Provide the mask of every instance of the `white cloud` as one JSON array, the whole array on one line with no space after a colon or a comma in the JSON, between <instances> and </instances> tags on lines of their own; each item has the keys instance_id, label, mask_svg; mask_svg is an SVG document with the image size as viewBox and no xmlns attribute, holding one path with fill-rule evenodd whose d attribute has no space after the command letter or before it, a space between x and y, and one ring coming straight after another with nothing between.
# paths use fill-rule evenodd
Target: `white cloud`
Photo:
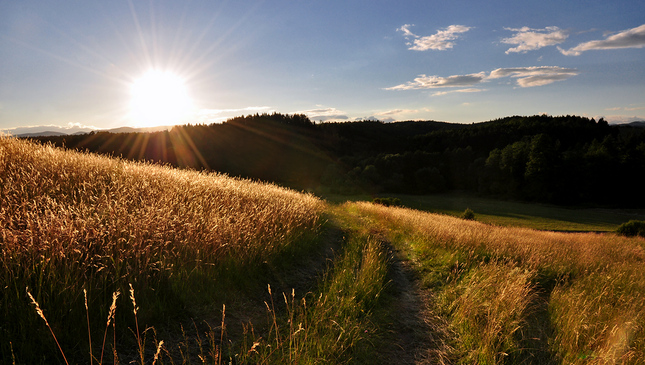
<instances>
[{"instance_id":1,"label":"white cloud","mask_svg":"<svg viewBox=\"0 0 645 365\"><path fill-rule=\"evenodd\" d=\"M16 135L32 133L53 132L58 132L67 134L80 133L78 132L87 133L91 131L105 129L76 122L70 122L65 125L56 125L52 124L42 125L34 125L24 126L0 130L0 134Z\"/></svg>"},{"instance_id":2,"label":"white cloud","mask_svg":"<svg viewBox=\"0 0 645 365\"><path fill-rule=\"evenodd\" d=\"M610 36L603 40L595 40L579 44L579 45L568 50L565 50L559 47L558 48L562 54L567 55L577 56L586 51L593 50L621 49L626 48L641 48L645 47L645 24L644 24L635 28L629 29Z\"/></svg>"},{"instance_id":3,"label":"white cloud","mask_svg":"<svg viewBox=\"0 0 645 365\"><path fill-rule=\"evenodd\" d=\"M382 112L377 113L376 115L389 116L394 115L398 115L403 113L416 112L417 110L397 109L392 109L394 110L390 110Z\"/></svg>"},{"instance_id":4,"label":"white cloud","mask_svg":"<svg viewBox=\"0 0 645 365\"><path fill-rule=\"evenodd\" d=\"M319 108L317 109L313 109L295 112L297 114L304 114L312 120L320 121L339 120L345 120L349 119L345 112L339 110L335 108Z\"/></svg>"},{"instance_id":5,"label":"white cloud","mask_svg":"<svg viewBox=\"0 0 645 365\"><path fill-rule=\"evenodd\" d=\"M424 36L422 37L411 32L409 28L414 25L406 24L396 30L403 32L404 37L409 41L407 44L410 50L422 51L431 50L444 50L452 48L454 45L454 40L458 39L461 33L464 33L473 28L461 25L451 25L444 29L438 31L434 34L429 36Z\"/></svg>"},{"instance_id":6,"label":"white cloud","mask_svg":"<svg viewBox=\"0 0 645 365\"><path fill-rule=\"evenodd\" d=\"M410 27L415 26L412 24L404 24L402 27L397 29L397 31L399 31L403 32L404 37L408 38L409 37L413 37L417 38L418 36L412 33L409 29Z\"/></svg>"},{"instance_id":7,"label":"white cloud","mask_svg":"<svg viewBox=\"0 0 645 365\"><path fill-rule=\"evenodd\" d=\"M433 93L432 96L440 96L453 93L472 93L486 91L486 89L468 88L466 89L462 89L446 91L441 91Z\"/></svg>"},{"instance_id":8,"label":"white cloud","mask_svg":"<svg viewBox=\"0 0 645 365\"><path fill-rule=\"evenodd\" d=\"M401 116L408 114L412 114L420 112L419 110L413 109L391 109L393 110L388 110L380 112L375 112L374 115L367 118L363 118L363 120L377 120L385 122L393 122L397 120L402 120Z\"/></svg>"},{"instance_id":9,"label":"white cloud","mask_svg":"<svg viewBox=\"0 0 645 365\"><path fill-rule=\"evenodd\" d=\"M551 26L543 29L534 29L526 27L520 28L504 28L507 30L516 32L511 38L504 38L501 42L506 44L517 45L517 47L510 48L504 53L526 53L527 51L536 50L548 46L556 45L566 40L568 36L568 32L555 26Z\"/></svg>"},{"instance_id":10,"label":"white cloud","mask_svg":"<svg viewBox=\"0 0 645 365\"><path fill-rule=\"evenodd\" d=\"M607 108L604 110L611 111L622 111L620 110L628 111L632 111L645 110L645 107L641 106L629 106L625 107L617 107Z\"/></svg>"},{"instance_id":11,"label":"white cloud","mask_svg":"<svg viewBox=\"0 0 645 365\"><path fill-rule=\"evenodd\" d=\"M577 69L569 68L565 68L554 66L535 66L531 67L501 68L492 71L488 77L488 79L494 79L506 77L511 77L517 79L517 84L521 87L528 87L541 86L553 83L553 82L565 80L578 74L579 73Z\"/></svg>"},{"instance_id":12,"label":"white cloud","mask_svg":"<svg viewBox=\"0 0 645 365\"><path fill-rule=\"evenodd\" d=\"M473 92L486 91L483 89L469 88L487 80L509 77L517 79L517 84L521 87L530 87L547 85L557 81L565 80L578 74L578 70L571 68L564 68L556 66L534 66L532 67L502 68L494 70L489 73L483 72L465 75L455 75L447 77L420 75L413 80L406 83L387 88L384 90L405 90L424 89L447 88L465 88L463 89L445 92L437 92L432 96L438 96L453 92Z\"/></svg>"},{"instance_id":13,"label":"white cloud","mask_svg":"<svg viewBox=\"0 0 645 365\"><path fill-rule=\"evenodd\" d=\"M454 87L466 87L474 85L482 81L486 78L486 74L483 72L466 75L455 75L446 77L432 76L428 76L424 74L420 75L413 80L403 84L387 88L384 90L400 90L423 89Z\"/></svg>"},{"instance_id":14,"label":"white cloud","mask_svg":"<svg viewBox=\"0 0 645 365\"><path fill-rule=\"evenodd\" d=\"M598 120L603 117L608 123L613 124L624 124L639 121L645 121L645 116L641 115L642 116L624 115L606 115L602 116L596 116L595 119Z\"/></svg>"}]
</instances>

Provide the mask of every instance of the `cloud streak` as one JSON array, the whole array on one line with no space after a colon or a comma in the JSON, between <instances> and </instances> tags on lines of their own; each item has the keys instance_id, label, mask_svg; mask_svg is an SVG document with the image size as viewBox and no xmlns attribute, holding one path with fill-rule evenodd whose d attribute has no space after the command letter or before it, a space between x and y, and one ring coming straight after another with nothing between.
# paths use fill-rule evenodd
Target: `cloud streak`
<instances>
[{"instance_id":1,"label":"cloud streak","mask_svg":"<svg viewBox=\"0 0 645 365\"><path fill-rule=\"evenodd\" d=\"M559 44L565 41L568 36L568 32L555 26L551 26L543 29L534 29L526 27L518 28L505 28L505 29L516 33L510 38L505 38L500 42L507 44L516 45L516 47L510 48L505 52L506 54L515 53L525 53L529 51L536 50L545 47Z\"/></svg>"},{"instance_id":2,"label":"cloud streak","mask_svg":"<svg viewBox=\"0 0 645 365\"><path fill-rule=\"evenodd\" d=\"M396 30L402 32L404 36L408 41L409 50L421 51L434 50L444 50L453 48L454 44L454 40L458 39L462 33L469 31L473 27L469 27L461 25L451 25L446 28L439 30L435 34L428 36L420 36L411 32L410 28L414 25L406 24Z\"/></svg>"},{"instance_id":3,"label":"cloud streak","mask_svg":"<svg viewBox=\"0 0 645 365\"><path fill-rule=\"evenodd\" d=\"M517 84L521 87L531 87L547 85L558 81L562 81L574 76L579 73L577 69L569 68L565 68L554 66L532 66L534 67L502 68L491 71L491 72L487 79L496 79L505 77L509 77L517 79Z\"/></svg>"},{"instance_id":4,"label":"cloud streak","mask_svg":"<svg viewBox=\"0 0 645 365\"><path fill-rule=\"evenodd\" d=\"M296 114L303 114L307 115L310 119L318 121L341 120L345 120L349 119L345 112L339 110L335 108L319 108L317 109L312 109L301 111L296 112Z\"/></svg>"},{"instance_id":5,"label":"cloud streak","mask_svg":"<svg viewBox=\"0 0 645 365\"><path fill-rule=\"evenodd\" d=\"M455 88L459 87L463 89L445 92L437 92L432 96L439 96L454 92L478 92L484 90L471 87L480 83L495 79L510 77L516 79L517 85L523 88L547 85L558 81L562 81L579 74L578 70L573 68L566 68L555 66L534 66L530 67L498 68L488 73L482 72L465 75L453 75L447 77L420 75L413 80L406 83L387 88L384 90L408 90L425 89L448 88Z\"/></svg>"},{"instance_id":6,"label":"cloud streak","mask_svg":"<svg viewBox=\"0 0 645 365\"><path fill-rule=\"evenodd\" d=\"M595 40L582 43L568 50L565 50L559 47L558 48L562 54L569 56L578 56L583 52L591 50L606 50L613 49L636 48L641 48L645 47L645 23L643 25L614 34L602 40Z\"/></svg>"},{"instance_id":7,"label":"cloud streak","mask_svg":"<svg viewBox=\"0 0 645 365\"><path fill-rule=\"evenodd\" d=\"M466 88L468 89L461 89L445 91L439 91L432 94L432 96L440 96L449 94L454 93L472 93L486 91L486 89L470 88Z\"/></svg>"},{"instance_id":8,"label":"cloud streak","mask_svg":"<svg viewBox=\"0 0 645 365\"><path fill-rule=\"evenodd\" d=\"M459 87L466 87L471 86L483 81L486 77L486 73L480 71L480 73L465 75L455 75L446 77L432 76L428 76L424 74L420 75L413 80L403 84L387 88L384 90L401 90L424 89Z\"/></svg>"}]
</instances>

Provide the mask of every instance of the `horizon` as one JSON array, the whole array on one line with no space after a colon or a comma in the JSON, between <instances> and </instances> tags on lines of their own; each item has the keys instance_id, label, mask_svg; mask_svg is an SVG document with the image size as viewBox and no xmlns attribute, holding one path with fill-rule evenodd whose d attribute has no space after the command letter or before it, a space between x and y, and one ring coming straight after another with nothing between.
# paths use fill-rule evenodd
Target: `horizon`
<instances>
[{"instance_id":1,"label":"horizon","mask_svg":"<svg viewBox=\"0 0 645 365\"><path fill-rule=\"evenodd\" d=\"M71 124L67 126L50 125L30 126L23 126L0 130L0 135L21 136L31 135L36 136L45 136L51 133L58 133L71 135L105 131L110 132L126 132L130 130L135 133L144 132L154 132L168 130L177 127L195 125L190 123L182 123L184 124L164 125L145 127L124 126L109 128L101 128L77 124ZM339 121L335 120L321 121L310 120L315 124L341 122L339 123L364 122L396 123L403 122L421 122L452 123L447 121L423 120L408 120L384 121L376 119L359 119L357 120L343 120ZM613 122L605 120L610 125L616 126L633 124L638 123L645 123L645 118L642 120L638 120L622 122ZM454 123L455 124L474 124L490 122L499 119L510 118L514 116L507 116L505 117L468 123ZM216 124L221 124L233 118L251 116L248 114L229 118L223 121L211 123L205 125ZM584 118L599 120L605 117L594 118L586 117ZM545 115L549 117L563 117L565 115L559 116Z\"/></svg>"},{"instance_id":2,"label":"horizon","mask_svg":"<svg viewBox=\"0 0 645 365\"><path fill-rule=\"evenodd\" d=\"M586 2L584 7L552 0L520 4L504 1L482 3L465 1L441 4L413 1L395 4L371 1L290 3L286 1L231 3L196 1L190 3L162 1L143 3L60 2L51 5L32 0L0 3L0 130L33 127L110 129L124 127L138 128L162 125L208 124L221 122L235 116L262 113L306 114L314 122L373 120L385 121L429 120L453 123L477 123L515 115L576 115L619 124L645 120L645 27L642 17L645 5L640 1Z\"/></svg>"}]
</instances>

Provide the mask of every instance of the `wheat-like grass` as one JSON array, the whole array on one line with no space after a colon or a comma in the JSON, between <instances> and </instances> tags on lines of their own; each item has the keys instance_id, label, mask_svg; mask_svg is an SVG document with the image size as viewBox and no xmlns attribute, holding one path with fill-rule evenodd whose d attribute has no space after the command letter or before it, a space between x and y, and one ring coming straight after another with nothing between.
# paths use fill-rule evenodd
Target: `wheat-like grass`
<instances>
[{"instance_id":1,"label":"wheat-like grass","mask_svg":"<svg viewBox=\"0 0 645 365\"><path fill-rule=\"evenodd\" d=\"M273 185L233 178L221 174L182 170L145 163L137 163L90 154L66 151L13 138L0 137L0 287L9 288L0 300L0 312L7 318L21 318L20 303L23 299L18 289L30 286L46 297L50 318L62 318L70 308L82 303L81 292L85 287L97 307L105 307L108 294L126 288L130 282L137 288L154 288L160 285L201 285L206 277L216 280L210 273L223 263L232 262L241 267L250 267L290 248L304 235L314 232L320 227L324 204L317 198Z\"/></svg>"},{"instance_id":2,"label":"wheat-like grass","mask_svg":"<svg viewBox=\"0 0 645 365\"><path fill-rule=\"evenodd\" d=\"M38 303L32 295L28 288L26 289L27 294L35 308L36 311L39 317L42 318L50 332L56 343L65 362L65 363L69 365L69 363L61 346L53 330Z\"/></svg>"}]
</instances>

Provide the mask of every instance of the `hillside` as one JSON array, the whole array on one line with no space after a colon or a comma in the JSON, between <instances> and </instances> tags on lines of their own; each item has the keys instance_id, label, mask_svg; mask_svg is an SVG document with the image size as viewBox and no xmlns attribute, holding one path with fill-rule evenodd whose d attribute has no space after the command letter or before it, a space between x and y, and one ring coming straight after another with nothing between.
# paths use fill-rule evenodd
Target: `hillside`
<instances>
[{"instance_id":1,"label":"hillside","mask_svg":"<svg viewBox=\"0 0 645 365\"><path fill-rule=\"evenodd\" d=\"M20 362L37 363L39 354L51 360L56 351L26 298L26 290L32 293L61 339L61 345L72 350L73 362L79 362L78 355L86 353L87 333L79 333L79 329L87 326L83 301L92 309L88 318L95 330L104 328L113 293L127 294L132 287L142 308L138 316L142 325L165 318L183 317L214 300L223 300L236 292L225 289L243 281L246 276L271 278L272 266L284 260L284 256L298 256L313 243L308 243L320 227L323 204L316 198L271 185L192 171L178 171L171 168L59 150L9 138L0 138L0 243L2 250L0 269L0 285L3 289L0 300L0 347L3 361L10 362L12 351L19 355ZM115 333L116 340L127 335L134 319L121 310L116 318L124 327Z\"/></svg>"},{"instance_id":2,"label":"hillside","mask_svg":"<svg viewBox=\"0 0 645 365\"><path fill-rule=\"evenodd\" d=\"M610 126L606 122L575 116L515 116L487 122L466 125L426 121L387 123L365 121L359 122L314 124L303 115L284 115L275 113L233 118L221 124L174 127L171 131L148 133L93 133L89 135L42 137L36 139L80 150L87 150L131 159L163 162L173 166L216 171L236 176L264 180L302 190L348 194L363 193L393 193L422 194L452 191L465 191L486 196L569 205L594 205L618 207L645 207L645 196L639 187L639 172L645 170L645 130L632 126Z\"/></svg>"},{"instance_id":3,"label":"hillside","mask_svg":"<svg viewBox=\"0 0 645 365\"><path fill-rule=\"evenodd\" d=\"M224 176L63 150L11 138L0 138L0 264L0 361L4 363L174 363L299 364L303 363L364 364L585 364L608 363L642 364L645 360L645 273L645 240L608 233L560 233L494 225L449 216L359 202L334 205L278 186Z\"/></svg>"}]
</instances>

